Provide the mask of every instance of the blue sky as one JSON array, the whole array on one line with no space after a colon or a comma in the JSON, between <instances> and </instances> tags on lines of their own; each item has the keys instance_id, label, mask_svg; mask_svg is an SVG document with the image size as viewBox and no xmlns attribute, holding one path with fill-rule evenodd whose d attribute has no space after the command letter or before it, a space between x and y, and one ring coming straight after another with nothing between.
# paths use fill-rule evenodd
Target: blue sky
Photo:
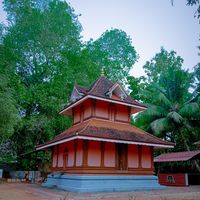
<instances>
[{"instance_id":1,"label":"blue sky","mask_svg":"<svg viewBox=\"0 0 200 200\"><path fill-rule=\"evenodd\" d=\"M174 6L171 5L171 0L103 0L66 0L75 10L75 14L81 14L79 20L83 27L83 33L82 31L83 40L87 41L91 38L96 39L104 32L108 29L117 28L124 30L132 39L133 45L140 57L137 63L133 66L133 70L131 70L131 74L135 76L143 75L142 67L146 61L151 59L155 54L160 51L160 47L162 46L168 50L175 50L184 60L183 68L190 69L199 62L198 51L196 47L199 43L199 36L200 32L198 20L194 17L195 7L190 7L186 6L186 0L174 0ZM5 14L2 10L2 0L0 0L0 20L5 21Z\"/></svg>"}]
</instances>

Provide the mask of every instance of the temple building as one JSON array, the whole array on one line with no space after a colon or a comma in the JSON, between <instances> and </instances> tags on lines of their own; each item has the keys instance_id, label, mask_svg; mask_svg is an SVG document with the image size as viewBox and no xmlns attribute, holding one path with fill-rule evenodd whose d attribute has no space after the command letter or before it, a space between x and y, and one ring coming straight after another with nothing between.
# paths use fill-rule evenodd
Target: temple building
<instances>
[{"instance_id":1,"label":"temple building","mask_svg":"<svg viewBox=\"0 0 200 200\"><path fill-rule=\"evenodd\" d=\"M158 138L130 124L131 115L146 109L146 106L136 101L128 95L119 82L113 83L102 74L89 88L82 87L78 85L74 86L70 99L71 103L59 112L60 114L73 117L73 126L46 143L37 146L37 150L52 150L52 173L48 176L47 180L43 185L49 187L55 186L69 191L82 192L120 191L151 189L161 188L154 173L153 153L154 149L167 148L173 148L174 144Z\"/></svg>"}]
</instances>

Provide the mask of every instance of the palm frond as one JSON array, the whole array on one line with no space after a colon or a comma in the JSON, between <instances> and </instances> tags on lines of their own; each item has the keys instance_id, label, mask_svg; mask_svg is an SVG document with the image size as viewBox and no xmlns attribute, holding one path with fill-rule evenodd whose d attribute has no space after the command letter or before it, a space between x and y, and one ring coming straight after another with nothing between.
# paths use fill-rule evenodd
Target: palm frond
<instances>
[{"instance_id":1,"label":"palm frond","mask_svg":"<svg viewBox=\"0 0 200 200\"><path fill-rule=\"evenodd\" d=\"M168 132L171 128L172 130L171 124L170 124L168 119L165 117L163 118L162 118L155 120L150 124L151 128L156 135L158 135L165 131L166 132Z\"/></svg>"},{"instance_id":2,"label":"palm frond","mask_svg":"<svg viewBox=\"0 0 200 200\"><path fill-rule=\"evenodd\" d=\"M166 111L163 107L157 106L150 106L148 109L142 112L140 112L137 116L136 114L135 121L135 122L139 122L140 120L140 124L142 124L149 123L158 118L164 117L166 113Z\"/></svg>"},{"instance_id":3,"label":"palm frond","mask_svg":"<svg viewBox=\"0 0 200 200\"><path fill-rule=\"evenodd\" d=\"M199 119L200 121L200 107L197 102L194 102L186 104L179 110L179 114L184 117L188 118Z\"/></svg>"},{"instance_id":4,"label":"palm frond","mask_svg":"<svg viewBox=\"0 0 200 200\"><path fill-rule=\"evenodd\" d=\"M176 123L178 124L182 124L184 120L182 116L178 113L174 111L170 112L167 114L167 118L172 120Z\"/></svg>"},{"instance_id":5,"label":"palm frond","mask_svg":"<svg viewBox=\"0 0 200 200\"><path fill-rule=\"evenodd\" d=\"M151 106L146 110L143 112L142 111L143 116L146 115L150 116L148 117L154 117L152 118L159 117L163 117L166 112L166 111L163 107L159 106L158 106L152 105L154 106Z\"/></svg>"},{"instance_id":6,"label":"palm frond","mask_svg":"<svg viewBox=\"0 0 200 200\"><path fill-rule=\"evenodd\" d=\"M156 98L155 103L159 105L161 105L167 108L170 108L172 104L169 99L168 99L164 93L159 92L155 97Z\"/></svg>"}]
</instances>

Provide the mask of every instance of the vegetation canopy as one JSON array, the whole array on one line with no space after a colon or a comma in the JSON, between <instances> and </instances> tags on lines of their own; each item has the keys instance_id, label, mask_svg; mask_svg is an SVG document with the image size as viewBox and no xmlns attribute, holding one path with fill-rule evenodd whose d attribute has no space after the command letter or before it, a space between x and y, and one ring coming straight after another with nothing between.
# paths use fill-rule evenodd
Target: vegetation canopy
<instances>
[{"instance_id":1,"label":"vegetation canopy","mask_svg":"<svg viewBox=\"0 0 200 200\"><path fill-rule=\"evenodd\" d=\"M82 85L88 85L98 77L103 66L106 74L111 79L122 80L125 85L126 79L132 66L137 61L137 54L130 38L124 31L117 29L113 29L105 31L100 38L94 41L83 42L81 36L82 27L74 10L67 2L58 0L28 0L22 1L4 0L3 5L7 15L7 25L1 23L0 30L0 103L0 129L1 133L0 138L0 145L8 144L8 152L14 152L13 159L27 152L31 152L37 144L43 143L60 133L69 127L71 123L71 119L62 116L58 114L60 109L69 102L69 97L75 82ZM19 159L18 167L26 169L33 167L34 163Z\"/></svg>"}]
</instances>

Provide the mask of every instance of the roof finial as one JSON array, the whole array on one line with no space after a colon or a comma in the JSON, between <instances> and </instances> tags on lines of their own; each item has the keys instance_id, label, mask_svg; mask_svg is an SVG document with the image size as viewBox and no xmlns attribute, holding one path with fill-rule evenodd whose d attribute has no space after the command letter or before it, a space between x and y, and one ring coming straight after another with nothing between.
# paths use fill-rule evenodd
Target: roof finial
<instances>
[{"instance_id":1,"label":"roof finial","mask_svg":"<svg viewBox=\"0 0 200 200\"><path fill-rule=\"evenodd\" d=\"M104 68L102 66L101 72L101 76L104 76Z\"/></svg>"}]
</instances>

